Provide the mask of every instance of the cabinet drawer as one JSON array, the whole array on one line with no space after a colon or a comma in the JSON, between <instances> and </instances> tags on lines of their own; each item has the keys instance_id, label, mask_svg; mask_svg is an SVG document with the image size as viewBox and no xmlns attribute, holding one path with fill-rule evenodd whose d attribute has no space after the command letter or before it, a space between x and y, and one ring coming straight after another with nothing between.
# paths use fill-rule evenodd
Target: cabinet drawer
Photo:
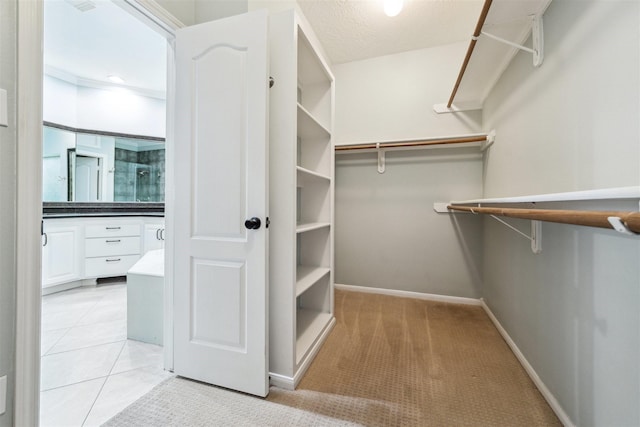
<instances>
[{"instance_id":1,"label":"cabinet drawer","mask_svg":"<svg viewBox=\"0 0 640 427\"><path fill-rule=\"evenodd\" d=\"M115 224L91 225L87 225L85 228L85 237L90 238L99 237L122 236L140 236L141 232L141 226L138 224L121 224L113 223Z\"/></svg>"},{"instance_id":2,"label":"cabinet drawer","mask_svg":"<svg viewBox=\"0 0 640 427\"><path fill-rule=\"evenodd\" d=\"M85 261L85 275L87 278L100 277L110 277L126 275L127 271L140 259L140 255L128 255L126 256L113 256L109 257L87 258Z\"/></svg>"},{"instance_id":3,"label":"cabinet drawer","mask_svg":"<svg viewBox=\"0 0 640 427\"><path fill-rule=\"evenodd\" d=\"M114 237L96 238L91 238L85 239L85 257L104 257L118 255L136 255L141 253L141 241L140 237L122 237L112 236Z\"/></svg>"}]
</instances>

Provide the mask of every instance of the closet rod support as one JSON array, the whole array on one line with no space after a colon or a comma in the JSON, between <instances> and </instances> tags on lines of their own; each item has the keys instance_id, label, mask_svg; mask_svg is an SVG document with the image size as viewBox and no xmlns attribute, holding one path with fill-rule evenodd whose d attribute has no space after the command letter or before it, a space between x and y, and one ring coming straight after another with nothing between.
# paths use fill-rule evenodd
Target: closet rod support
<instances>
[{"instance_id":1,"label":"closet rod support","mask_svg":"<svg viewBox=\"0 0 640 427\"><path fill-rule=\"evenodd\" d=\"M608 222L610 223L614 230L621 233L625 235L636 236L640 233L636 233L630 230L628 226L622 221L620 217L619 217L612 216L607 218Z\"/></svg>"},{"instance_id":2,"label":"closet rod support","mask_svg":"<svg viewBox=\"0 0 640 427\"><path fill-rule=\"evenodd\" d=\"M534 254L538 254L542 252L541 237L542 239L542 222L537 220L531 220L531 235L528 235L505 221L494 215L489 215L491 217L504 225L530 241L531 243L531 249Z\"/></svg>"},{"instance_id":3,"label":"closet rod support","mask_svg":"<svg viewBox=\"0 0 640 427\"><path fill-rule=\"evenodd\" d=\"M377 141L376 146L378 157L378 171L379 175L384 173L386 168L385 165L386 160L385 155L385 150L380 147L380 143L378 142Z\"/></svg>"},{"instance_id":4,"label":"closet rod support","mask_svg":"<svg viewBox=\"0 0 640 427\"><path fill-rule=\"evenodd\" d=\"M495 129L490 131L487 135L486 141L482 143L481 147L481 151L486 151L495 141L496 133Z\"/></svg>"},{"instance_id":5,"label":"closet rod support","mask_svg":"<svg viewBox=\"0 0 640 427\"><path fill-rule=\"evenodd\" d=\"M481 34L494 40L533 54L533 63L534 67L539 67L542 63L544 58L543 51L543 28L542 15L534 15L531 17L532 21L532 39L533 49L513 42L492 34L482 31ZM472 37L472 40L477 40L479 37Z\"/></svg>"}]
</instances>

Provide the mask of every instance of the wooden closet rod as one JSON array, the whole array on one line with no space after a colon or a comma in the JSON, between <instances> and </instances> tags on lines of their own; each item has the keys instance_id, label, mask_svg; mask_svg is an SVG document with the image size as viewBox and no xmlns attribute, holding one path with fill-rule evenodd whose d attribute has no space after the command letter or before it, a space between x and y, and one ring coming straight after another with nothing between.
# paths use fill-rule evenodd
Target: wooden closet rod
<instances>
[{"instance_id":1,"label":"wooden closet rod","mask_svg":"<svg viewBox=\"0 0 640 427\"><path fill-rule=\"evenodd\" d=\"M532 209L512 208L475 207L469 206L450 205L446 207L451 210L471 212L471 213L495 215L517 218L586 226L614 229L614 228L608 220L609 217L618 217L626 226L631 231L635 233L640 233L640 212L597 211L565 210Z\"/></svg>"},{"instance_id":2,"label":"wooden closet rod","mask_svg":"<svg viewBox=\"0 0 640 427\"><path fill-rule=\"evenodd\" d=\"M451 95L447 104L447 108L451 108L452 104L462 80L463 76L465 72L477 42L477 39L480 35L491 5L493 0L485 0L483 7L470 43L456 82Z\"/></svg>"},{"instance_id":3,"label":"wooden closet rod","mask_svg":"<svg viewBox=\"0 0 640 427\"><path fill-rule=\"evenodd\" d=\"M456 138L451 138L428 140L385 143L380 143L380 148L414 147L421 146L456 144L470 143L475 142L487 142L487 135L478 135L480 136L475 136ZM378 148L376 143L364 143L366 144L343 145L335 145L335 151L357 150L374 149Z\"/></svg>"}]
</instances>

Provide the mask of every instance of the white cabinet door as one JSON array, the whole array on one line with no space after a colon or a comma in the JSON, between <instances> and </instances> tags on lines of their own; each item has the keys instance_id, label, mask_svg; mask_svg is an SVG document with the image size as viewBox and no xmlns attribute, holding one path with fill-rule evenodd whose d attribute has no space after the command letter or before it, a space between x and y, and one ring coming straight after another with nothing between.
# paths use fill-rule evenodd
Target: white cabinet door
<instances>
[{"instance_id":1,"label":"white cabinet door","mask_svg":"<svg viewBox=\"0 0 640 427\"><path fill-rule=\"evenodd\" d=\"M267 266L268 231L265 224L268 213L267 174L267 109L268 101L267 12L262 10L178 30L176 35L175 178L174 335L174 369L178 375L265 397L268 392L267 334L268 328L267 305L268 301ZM260 219L262 226L253 228L257 221L244 223L254 217Z\"/></svg>"},{"instance_id":2,"label":"white cabinet door","mask_svg":"<svg viewBox=\"0 0 640 427\"><path fill-rule=\"evenodd\" d=\"M42 284L43 288L63 283L81 279L80 264L82 256L79 251L81 242L80 230L80 226L49 226L45 224L43 240L42 263Z\"/></svg>"},{"instance_id":3,"label":"white cabinet door","mask_svg":"<svg viewBox=\"0 0 640 427\"><path fill-rule=\"evenodd\" d=\"M161 249L164 248L164 242L165 230L163 224L145 224L144 229L144 253L145 253L151 250Z\"/></svg>"}]
</instances>

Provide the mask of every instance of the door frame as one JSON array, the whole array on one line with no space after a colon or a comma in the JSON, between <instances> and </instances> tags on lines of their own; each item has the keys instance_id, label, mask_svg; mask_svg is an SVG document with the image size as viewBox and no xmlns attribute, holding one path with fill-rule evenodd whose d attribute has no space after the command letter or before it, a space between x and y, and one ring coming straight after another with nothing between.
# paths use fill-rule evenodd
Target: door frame
<instances>
[{"instance_id":1,"label":"door frame","mask_svg":"<svg viewBox=\"0 0 640 427\"><path fill-rule=\"evenodd\" d=\"M16 264L16 315L14 410L13 425L34 426L39 425L41 302L41 243L40 226L42 219L42 167L33 169L32 165L42 162L43 88L43 30L44 0L17 1L17 50L20 54L17 60L17 141ZM168 158L172 158L175 148L173 139L174 88L174 32L185 25L152 0L111 0L116 4L134 15L164 36L168 41L167 58L166 152ZM173 267L169 261L173 256L172 244L165 244L164 320L164 359L165 369L173 369L173 285L172 281ZM173 230L174 211L173 207L174 189L170 184L165 190L165 224L169 232ZM173 182L174 172L172 163L168 162L166 168L166 182Z\"/></svg>"}]
</instances>

